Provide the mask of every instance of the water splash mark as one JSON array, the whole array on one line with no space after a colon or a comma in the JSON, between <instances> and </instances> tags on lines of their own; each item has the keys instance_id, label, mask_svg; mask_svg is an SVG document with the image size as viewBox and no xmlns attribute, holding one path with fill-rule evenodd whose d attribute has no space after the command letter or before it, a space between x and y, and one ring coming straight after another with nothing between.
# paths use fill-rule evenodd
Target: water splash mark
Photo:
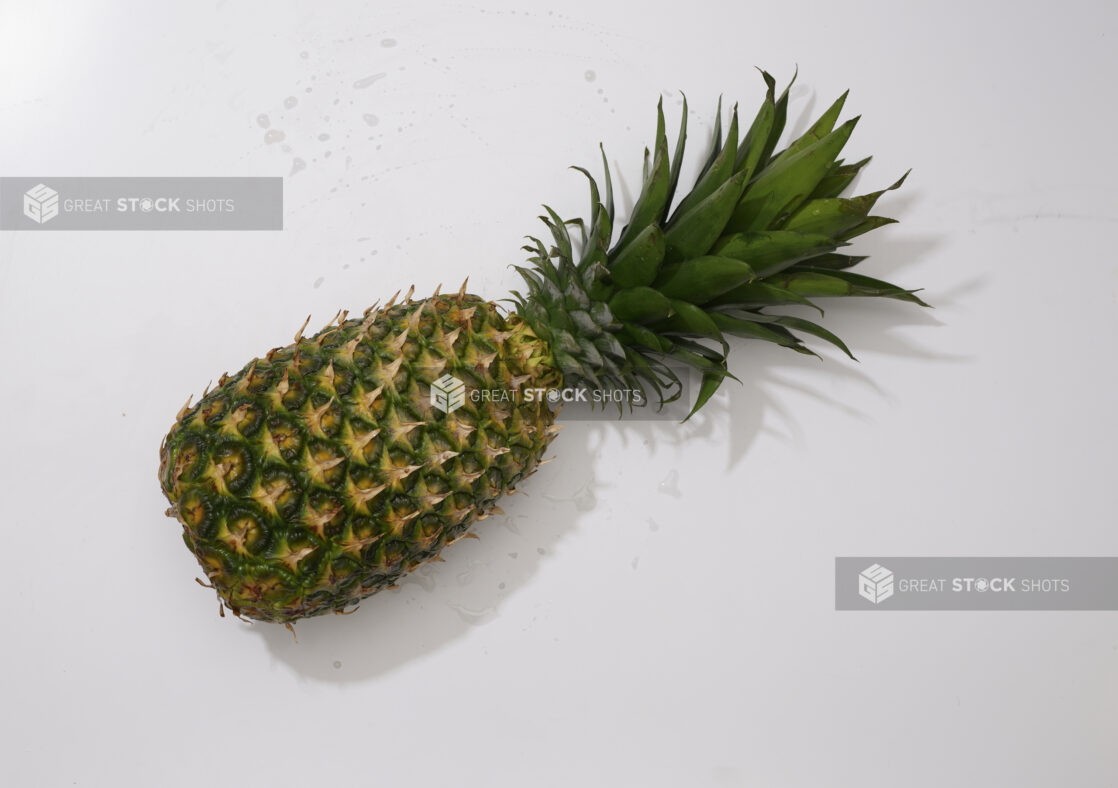
<instances>
[{"instance_id":1,"label":"water splash mark","mask_svg":"<svg viewBox=\"0 0 1118 788\"><path fill-rule=\"evenodd\" d=\"M282 130L274 129L269 129L264 136L264 140L266 144L273 144L281 142L287 137Z\"/></svg>"},{"instance_id":2,"label":"water splash mark","mask_svg":"<svg viewBox=\"0 0 1118 788\"><path fill-rule=\"evenodd\" d=\"M597 77L595 70L588 70L584 72L584 77L587 82L594 82Z\"/></svg>"},{"instance_id":3,"label":"water splash mark","mask_svg":"<svg viewBox=\"0 0 1118 788\"><path fill-rule=\"evenodd\" d=\"M673 469L658 485L658 492L677 498L681 498L682 494L678 486L679 478L678 470Z\"/></svg>"},{"instance_id":4,"label":"water splash mark","mask_svg":"<svg viewBox=\"0 0 1118 788\"><path fill-rule=\"evenodd\" d=\"M590 485L588 484L577 491L573 497L573 501L577 510L583 512L588 512L593 510L597 504L597 499Z\"/></svg>"},{"instance_id":5,"label":"water splash mark","mask_svg":"<svg viewBox=\"0 0 1118 788\"><path fill-rule=\"evenodd\" d=\"M416 584L428 593L433 592L437 584L434 567L424 564L410 575L410 581Z\"/></svg>"},{"instance_id":6,"label":"water splash mark","mask_svg":"<svg viewBox=\"0 0 1118 788\"><path fill-rule=\"evenodd\" d=\"M570 498L562 497L556 497L545 494L542 496L547 500L554 502L565 502L573 503L576 509L581 512L587 512L593 510L597 504L597 500L592 488L592 482L588 482L576 491Z\"/></svg>"},{"instance_id":7,"label":"water splash mark","mask_svg":"<svg viewBox=\"0 0 1118 788\"><path fill-rule=\"evenodd\" d=\"M365 89L386 76L387 74L382 72L374 75L367 76L357 80L353 84L353 88L358 89Z\"/></svg>"},{"instance_id":8,"label":"water splash mark","mask_svg":"<svg viewBox=\"0 0 1118 788\"><path fill-rule=\"evenodd\" d=\"M463 621L469 624L477 624L495 612L493 607L487 607L479 610L475 610L453 603L447 603L450 608L456 612Z\"/></svg>"},{"instance_id":9,"label":"water splash mark","mask_svg":"<svg viewBox=\"0 0 1118 788\"><path fill-rule=\"evenodd\" d=\"M266 114L261 114L257 116L256 121L259 126L264 129L268 129L270 127L271 123L269 116Z\"/></svg>"}]
</instances>

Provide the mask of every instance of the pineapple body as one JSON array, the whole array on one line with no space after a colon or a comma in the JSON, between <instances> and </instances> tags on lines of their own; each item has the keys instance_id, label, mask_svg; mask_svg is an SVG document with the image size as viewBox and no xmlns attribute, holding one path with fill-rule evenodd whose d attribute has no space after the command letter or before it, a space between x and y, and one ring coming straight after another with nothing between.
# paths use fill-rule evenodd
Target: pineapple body
<instances>
[{"instance_id":1,"label":"pineapple body","mask_svg":"<svg viewBox=\"0 0 1118 788\"><path fill-rule=\"evenodd\" d=\"M343 609L396 581L461 536L537 465L554 434L553 414L543 399L512 396L519 390L559 385L545 346L519 317L502 315L491 301L460 294L395 305L360 319L341 319L321 332L255 360L180 415L161 448L160 482L185 539L225 606L240 616L279 623ZM430 385L450 373L471 391L507 392L511 396L471 397L451 412L433 406Z\"/></svg>"}]
</instances>

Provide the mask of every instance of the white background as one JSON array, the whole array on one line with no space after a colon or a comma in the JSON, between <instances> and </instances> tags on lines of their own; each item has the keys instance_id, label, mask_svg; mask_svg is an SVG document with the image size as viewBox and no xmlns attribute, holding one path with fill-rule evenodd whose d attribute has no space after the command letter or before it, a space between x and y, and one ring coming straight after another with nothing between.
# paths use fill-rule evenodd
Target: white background
<instances>
[{"instance_id":1,"label":"white background","mask_svg":"<svg viewBox=\"0 0 1118 788\"><path fill-rule=\"evenodd\" d=\"M831 577L835 555L1118 555L1114 387L1118 379L1118 265L1115 261L1116 6L1111 3L599 3L577 0L530 10L518 2L347 3L56 3L0 2L0 175L288 175L283 233L0 233L0 518L6 618L0 625L0 781L7 785L165 785L1104 786L1118 783L1118 616L1110 613L835 613ZM283 628L221 619L156 484L157 446L189 392L291 337L309 311L316 326L415 282L420 294L462 281L496 299L514 285L521 235L538 232L541 201L570 216L585 207L585 184L568 164L596 165L600 140L631 193L661 94L674 125L681 89L691 101L692 160L700 158L719 93L751 117L764 92L755 64L786 82L797 64L790 131L850 86L847 116L865 113L846 154L876 156L858 183L867 192L914 168L906 187L883 198L881 211L903 222L857 241L868 273L922 288L936 310L877 300L833 304L826 319L862 360L857 365L821 346L822 362L756 343L739 345L731 361L739 377L691 424L571 423L555 445L557 458L442 564L363 604L357 615L302 622L297 645Z\"/></svg>"}]
</instances>

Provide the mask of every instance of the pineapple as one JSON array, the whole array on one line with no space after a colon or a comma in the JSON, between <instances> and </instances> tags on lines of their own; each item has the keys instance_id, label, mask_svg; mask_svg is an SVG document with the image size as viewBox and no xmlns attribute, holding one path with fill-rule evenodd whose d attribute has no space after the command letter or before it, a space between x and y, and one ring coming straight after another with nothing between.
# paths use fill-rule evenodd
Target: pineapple
<instances>
[{"instance_id":1,"label":"pineapple","mask_svg":"<svg viewBox=\"0 0 1118 788\"><path fill-rule=\"evenodd\" d=\"M873 295L924 304L912 292L849 270L863 259L840 252L850 239L893 221L869 213L886 189L855 197L840 196L869 159L848 163L838 157L858 119L837 124L846 96L840 97L803 135L775 153L786 119L788 90L777 97L773 78L765 72L766 98L748 129L740 129L736 107L723 135L719 104L712 148L691 191L674 201L686 139L687 103L671 155L659 106L654 151L646 151L644 184L626 225L614 239L615 214L608 164L602 192L589 172L590 220L563 220L549 208L544 219L554 244L532 239L522 292L513 291L511 311L467 291L388 303L355 319L342 312L322 331L255 359L182 411L161 445L159 479L186 541L223 604L237 616L286 624L308 616L344 612L360 600L401 580L498 509L498 500L535 472L558 429L546 399L527 392L576 386L653 391L662 403L680 395L676 364L695 368L702 378L690 413L702 408L727 376L727 337L756 338L809 354L799 335L810 335L851 353L842 340L818 324L780 308L814 305L814 297ZM472 391L509 392L508 397L469 397L454 407L435 406L448 374Z\"/></svg>"}]
</instances>

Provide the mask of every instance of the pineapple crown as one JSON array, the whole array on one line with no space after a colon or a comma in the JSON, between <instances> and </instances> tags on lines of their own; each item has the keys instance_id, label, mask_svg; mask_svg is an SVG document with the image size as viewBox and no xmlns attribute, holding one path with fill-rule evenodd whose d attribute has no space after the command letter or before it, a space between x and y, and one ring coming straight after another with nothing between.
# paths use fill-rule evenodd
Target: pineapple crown
<instances>
[{"instance_id":1,"label":"pineapple crown","mask_svg":"<svg viewBox=\"0 0 1118 788\"><path fill-rule=\"evenodd\" d=\"M908 173L885 189L855 197L840 197L870 158L847 164L839 156L859 118L836 125L847 95L840 96L804 134L774 153L787 119L788 88L777 98L773 76L761 71L768 93L750 127L741 135L736 105L723 137L719 100L711 149L692 189L673 206L686 140L687 108L686 97L673 153L669 154L662 103L658 105L654 153L645 150L643 185L628 222L613 243L615 215L610 173L603 149L604 197L591 173L574 166L589 179L591 220L560 218L549 206L541 218L551 232L553 247L530 235L528 266L516 266L526 284L526 292L512 291L516 311L549 346L566 385L644 390L651 385L662 404L680 397L680 381L670 362L696 368L702 375L690 416L704 406L727 376L728 336L763 340L814 356L798 335L810 335L831 343L853 358L845 342L817 323L777 309L804 305L824 313L811 299L818 297L861 296L893 298L928 306L911 291L849 270L866 258L839 253L851 239L896 220L869 214L882 193L900 187ZM577 240L567 228L578 228Z\"/></svg>"}]
</instances>

